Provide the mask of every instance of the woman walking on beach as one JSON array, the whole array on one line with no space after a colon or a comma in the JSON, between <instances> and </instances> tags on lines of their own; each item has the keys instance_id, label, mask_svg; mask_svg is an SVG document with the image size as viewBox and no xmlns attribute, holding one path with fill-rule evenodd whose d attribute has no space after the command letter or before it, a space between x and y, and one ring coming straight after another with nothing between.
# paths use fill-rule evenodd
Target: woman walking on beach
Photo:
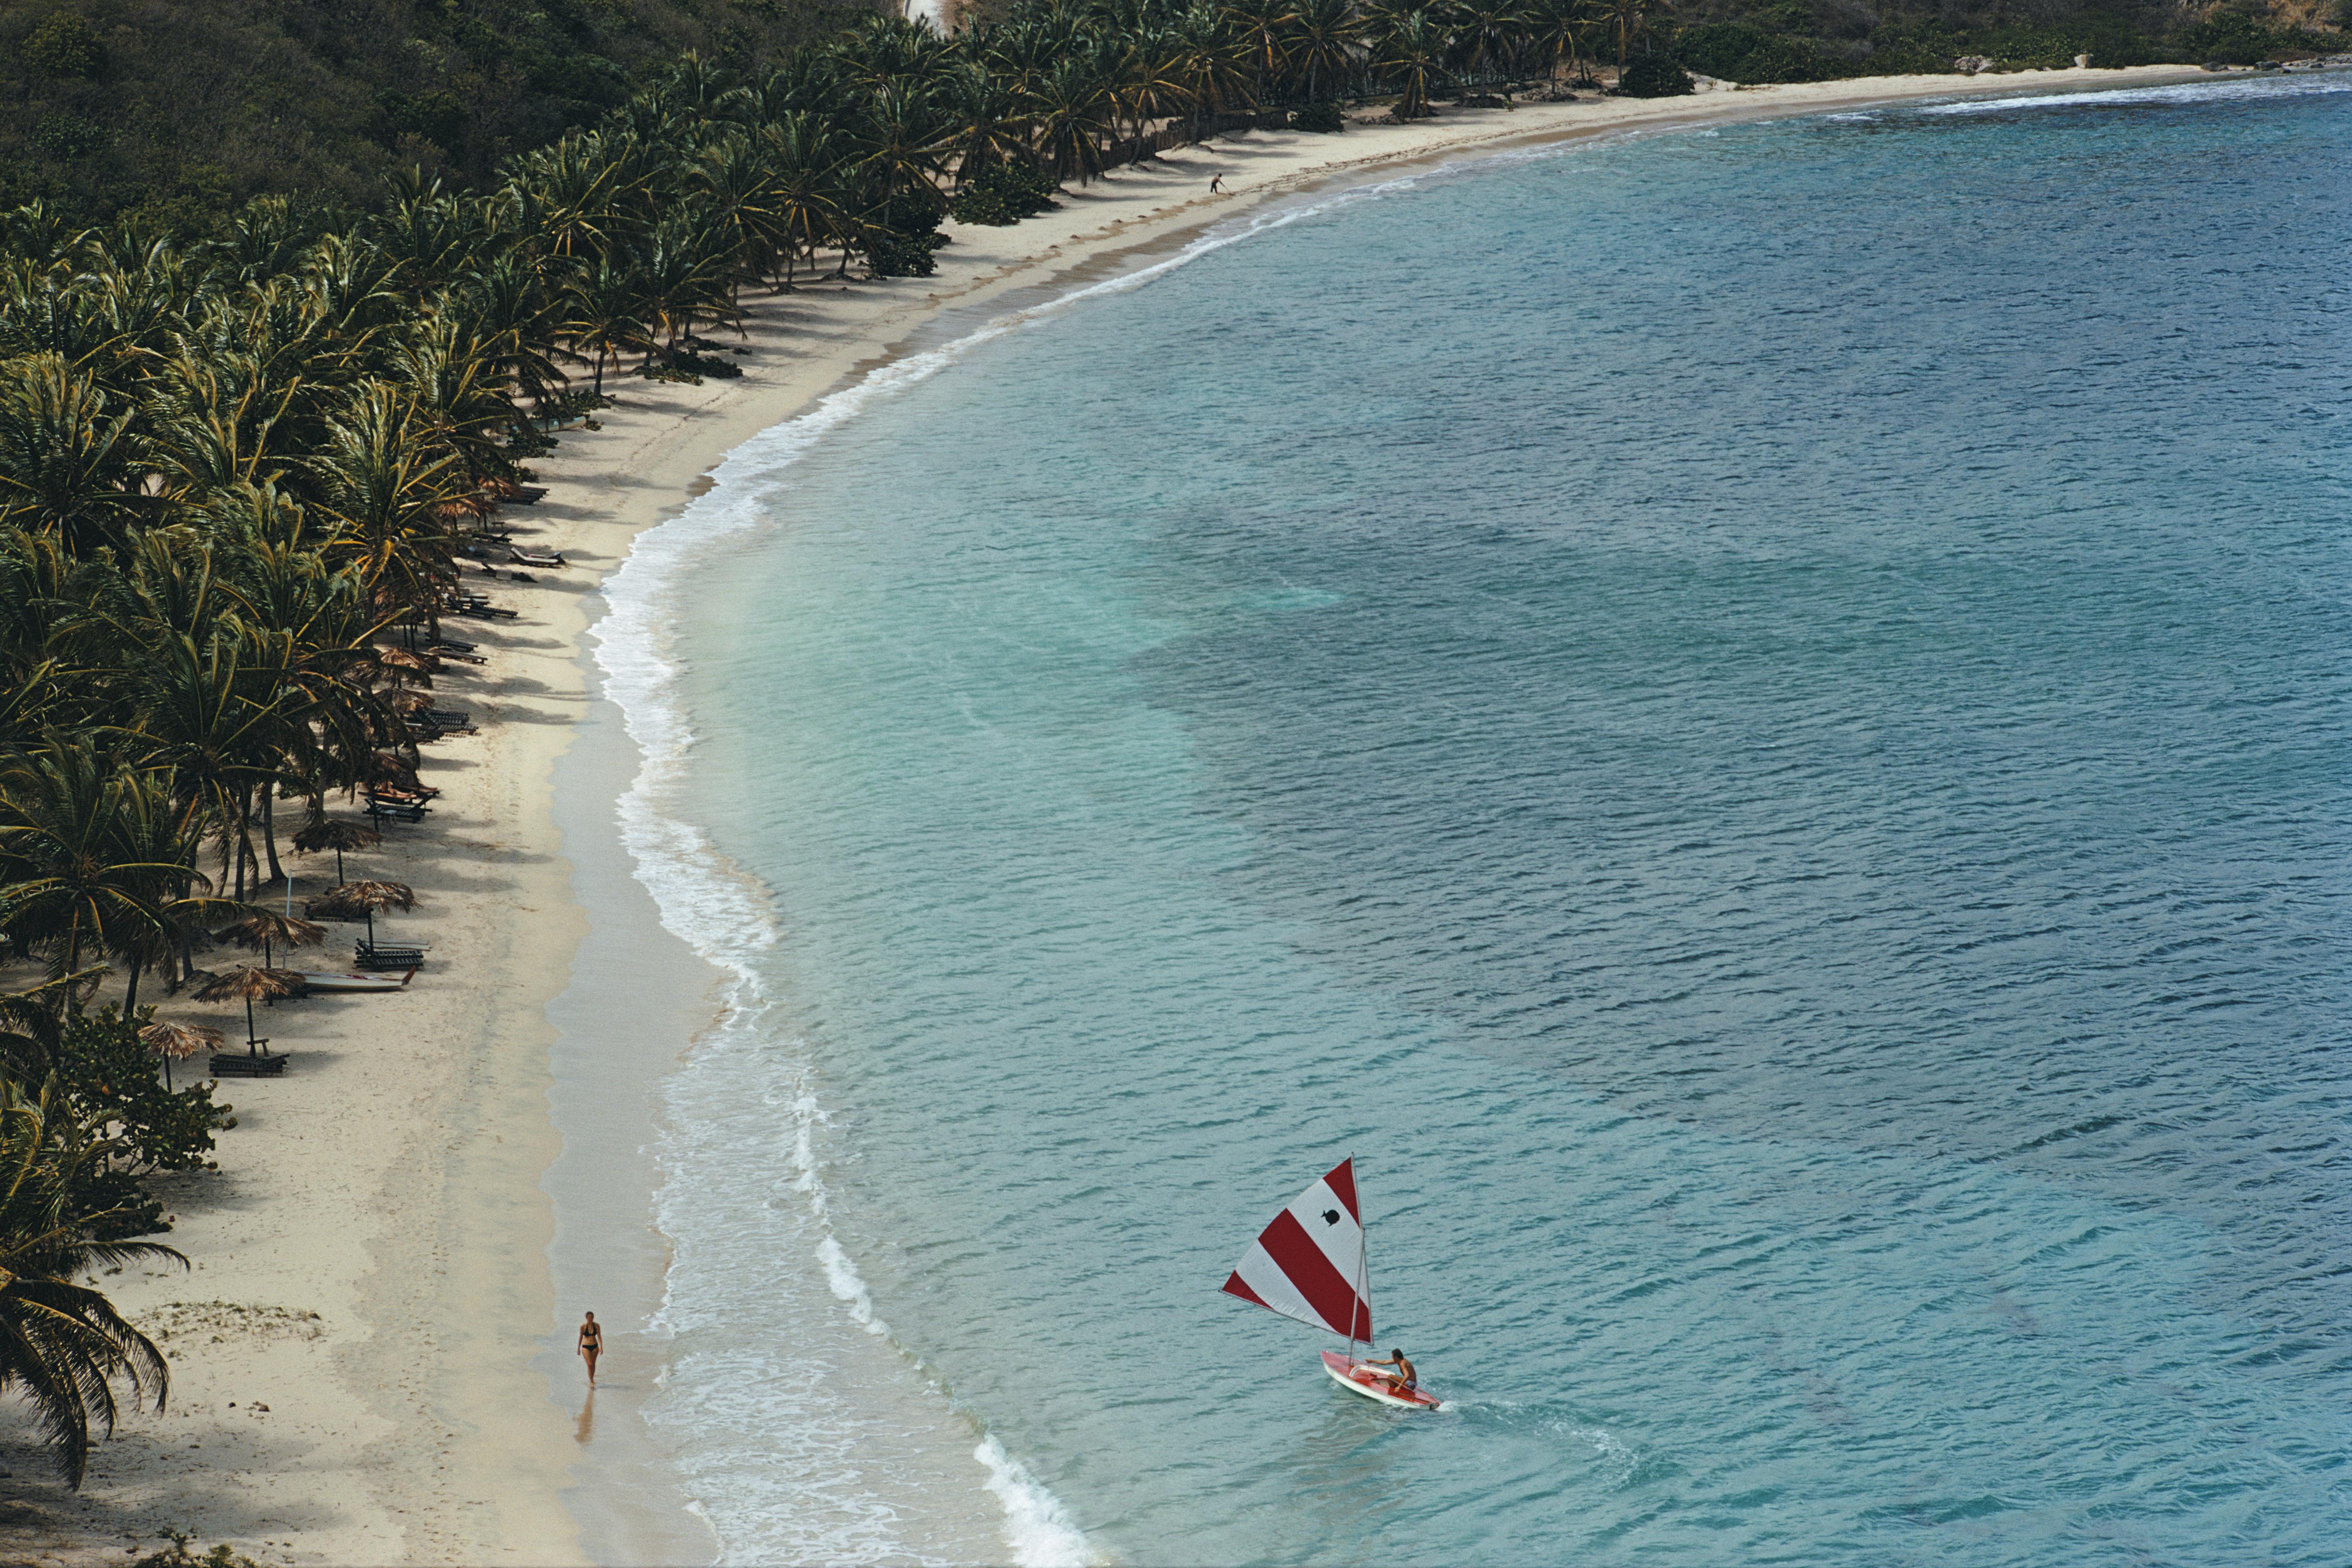
<instances>
[{"instance_id":1,"label":"woman walking on beach","mask_svg":"<svg viewBox=\"0 0 2352 1568\"><path fill-rule=\"evenodd\" d=\"M579 1353L585 1361L590 1389L595 1386L597 1364L602 1349L602 1335L601 1327L594 1319L593 1312L587 1312L579 1332L577 1344Z\"/></svg>"}]
</instances>

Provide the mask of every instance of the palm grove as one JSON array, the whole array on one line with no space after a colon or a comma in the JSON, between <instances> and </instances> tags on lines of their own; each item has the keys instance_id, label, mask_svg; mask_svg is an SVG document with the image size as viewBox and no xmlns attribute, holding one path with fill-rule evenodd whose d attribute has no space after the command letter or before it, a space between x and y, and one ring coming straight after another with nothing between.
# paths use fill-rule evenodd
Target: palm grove
<instances>
[{"instance_id":1,"label":"palm grove","mask_svg":"<svg viewBox=\"0 0 2352 1568\"><path fill-rule=\"evenodd\" d=\"M327 821L331 804L417 761L403 707L438 664L429 649L467 528L548 442L534 419L595 407L616 369L671 379L733 369L695 329L734 323L744 289L787 287L811 268L866 277L929 271L943 214L1004 224L1046 205L1055 186L1265 109L1387 90L1409 118L1442 88L1544 77L1641 37L1642 0L1409 7L1278 0L1218 6L1126 3L1034 5L950 37L881 17L795 51L764 80L739 81L688 55L656 75L601 124L509 160L495 189L454 192L418 172L394 181L375 213L354 217L267 196L192 242L143 231L137 218L89 231L37 202L0 221L0 925L19 979L0 1003L0 1384L28 1400L69 1482L79 1484L93 1429L111 1429L119 1397L163 1399L164 1360L92 1283L98 1268L184 1260L142 1236L162 1228L151 1173L201 1168L227 1118L210 1084L168 1089L141 1043L155 994L185 982L208 930L256 915L288 841Z\"/></svg>"}]
</instances>

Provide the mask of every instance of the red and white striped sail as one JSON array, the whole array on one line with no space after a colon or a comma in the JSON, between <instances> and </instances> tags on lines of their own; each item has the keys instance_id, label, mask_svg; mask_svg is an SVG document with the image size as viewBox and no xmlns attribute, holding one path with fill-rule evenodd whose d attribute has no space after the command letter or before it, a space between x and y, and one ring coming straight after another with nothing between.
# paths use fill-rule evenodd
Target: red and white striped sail
<instances>
[{"instance_id":1,"label":"red and white striped sail","mask_svg":"<svg viewBox=\"0 0 2352 1568\"><path fill-rule=\"evenodd\" d=\"M1372 1338L1364 1239L1350 1157L1307 1189L1261 1233L1223 1287L1223 1291L1301 1322L1354 1340L1369 1342Z\"/></svg>"}]
</instances>

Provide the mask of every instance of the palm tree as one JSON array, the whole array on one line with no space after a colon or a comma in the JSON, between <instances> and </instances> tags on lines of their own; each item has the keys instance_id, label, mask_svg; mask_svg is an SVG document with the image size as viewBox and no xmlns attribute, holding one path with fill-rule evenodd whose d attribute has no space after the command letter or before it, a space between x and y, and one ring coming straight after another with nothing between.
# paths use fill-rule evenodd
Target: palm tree
<instances>
[{"instance_id":1,"label":"palm tree","mask_svg":"<svg viewBox=\"0 0 2352 1568\"><path fill-rule=\"evenodd\" d=\"M1063 179L1087 183L1103 172L1102 138L1115 128L1116 97L1094 60L1067 57L1037 80L1031 91L1028 111L1034 129L1036 152Z\"/></svg>"},{"instance_id":2,"label":"palm tree","mask_svg":"<svg viewBox=\"0 0 2352 1568\"><path fill-rule=\"evenodd\" d=\"M424 438L412 400L387 382L366 383L345 409L327 421L316 453L301 467L316 506L336 529L328 553L336 565L352 564L386 613L413 609L434 614L440 585L450 577L453 543L439 509L463 487L457 455Z\"/></svg>"},{"instance_id":3,"label":"palm tree","mask_svg":"<svg viewBox=\"0 0 2352 1568\"><path fill-rule=\"evenodd\" d=\"M139 490L132 410L98 386L92 372L70 369L58 354L40 353L15 362L0 383L0 522L30 531L57 533L72 553L84 556L100 545L120 542L142 514L152 511L153 497Z\"/></svg>"},{"instance_id":4,"label":"palm tree","mask_svg":"<svg viewBox=\"0 0 2352 1568\"><path fill-rule=\"evenodd\" d=\"M167 925L162 904L197 879L184 832L173 831L175 813L165 774L134 769L103 752L88 734L53 737L45 746L10 759L0 774L0 859L6 881L0 888L0 930L21 949L46 954L52 979L84 973L84 960L115 953Z\"/></svg>"},{"instance_id":5,"label":"palm tree","mask_svg":"<svg viewBox=\"0 0 2352 1568\"><path fill-rule=\"evenodd\" d=\"M92 1166L105 1158L105 1145L65 1110L53 1085L30 1097L12 1083L0 1083L0 1387L26 1397L69 1487L79 1488L84 1478L94 1419L110 1436L119 1416L115 1382L128 1383L133 1409L143 1407L150 1396L160 1410L168 1396L169 1368L157 1346L118 1312L102 1292L73 1282L102 1267L163 1261L187 1264L182 1253L156 1243L93 1240L114 1222L134 1218L130 1208L82 1212L75 1198Z\"/></svg>"},{"instance_id":6,"label":"palm tree","mask_svg":"<svg viewBox=\"0 0 2352 1568\"><path fill-rule=\"evenodd\" d=\"M1518 0L1460 0L1453 16L1454 42L1463 78L1484 85L1510 78L1526 50L1532 29L1531 18Z\"/></svg>"},{"instance_id":7,"label":"palm tree","mask_svg":"<svg viewBox=\"0 0 2352 1568\"><path fill-rule=\"evenodd\" d=\"M600 397L605 361L647 346L651 340L638 308L646 288L635 269L600 256L593 265L582 268L567 287L560 308L560 332L569 340L572 355L591 357L593 367L592 392Z\"/></svg>"},{"instance_id":8,"label":"palm tree","mask_svg":"<svg viewBox=\"0 0 2352 1568\"><path fill-rule=\"evenodd\" d=\"M1294 69L1303 75L1305 99L1315 103L1337 96L1355 67L1362 29L1356 17L1351 0L1297 0L1289 12L1287 53Z\"/></svg>"},{"instance_id":9,"label":"palm tree","mask_svg":"<svg viewBox=\"0 0 2352 1568\"><path fill-rule=\"evenodd\" d=\"M1614 37L1616 47L1616 62L1622 73L1627 62L1633 46L1651 30L1653 7L1672 8L1668 0L1597 0L1597 7L1606 32Z\"/></svg>"},{"instance_id":10,"label":"palm tree","mask_svg":"<svg viewBox=\"0 0 2352 1568\"><path fill-rule=\"evenodd\" d=\"M1383 6L1370 13L1369 26L1375 58L1401 93L1393 114L1402 121L1428 116L1427 103L1433 89L1444 81L1447 38L1442 25L1427 6Z\"/></svg>"},{"instance_id":11,"label":"palm tree","mask_svg":"<svg viewBox=\"0 0 2352 1568\"><path fill-rule=\"evenodd\" d=\"M1297 17L1289 0L1230 0L1224 10L1223 19L1240 57L1251 76L1254 99L1262 105L1270 101L1287 73L1289 37Z\"/></svg>"}]
</instances>

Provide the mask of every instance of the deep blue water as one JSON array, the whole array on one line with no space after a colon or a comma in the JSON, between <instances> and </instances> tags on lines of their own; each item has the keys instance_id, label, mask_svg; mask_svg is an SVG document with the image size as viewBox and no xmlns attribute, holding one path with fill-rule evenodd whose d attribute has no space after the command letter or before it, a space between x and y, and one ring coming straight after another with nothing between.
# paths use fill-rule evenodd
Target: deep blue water
<instances>
[{"instance_id":1,"label":"deep blue water","mask_svg":"<svg viewBox=\"0 0 2352 1568\"><path fill-rule=\"evenodd\" d=\"M1964 110L1891 110L1585 147L1349 200L979 347L739 486L761 515L692 577L692 782L679 807L772 900L778 939L744 958L771 1003L680 1079L667 1227L679 1241L666 1423L733 1555L775 1558L847 1510L865 1521L828 1550L946 1554L924 1521L986 1476L959 1448L991 1434L1102 1554L1134 1563L1383 1561L1711 1564L2341 1564L2352 1556L2352 1052L2347 1052L2352 520L2352 96L2339 77ZM1247 1239L1299 1186L1352 1152L1364 1192L1377 1323L1452 1403L1425 1418L1371 1408L1317 1375L1318 1335L1216 1294ZM859 1434L867 1341L938 1386L934 1413ZM860 1281L888 1339L851 1332ZM793 1422L832 1411L822 1460Z\"/></svg>"}]
</instances>

